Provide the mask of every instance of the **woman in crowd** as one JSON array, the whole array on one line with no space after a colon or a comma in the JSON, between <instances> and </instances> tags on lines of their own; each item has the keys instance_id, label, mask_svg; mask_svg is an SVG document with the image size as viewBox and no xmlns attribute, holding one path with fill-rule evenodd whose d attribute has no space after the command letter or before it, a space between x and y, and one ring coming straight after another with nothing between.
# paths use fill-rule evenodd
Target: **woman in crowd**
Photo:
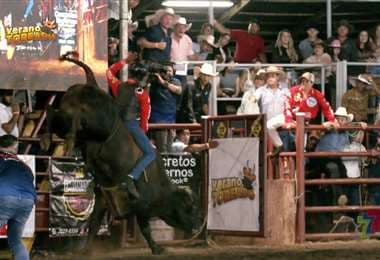
<instances>
[{"instance_id":1,"label":"woman in crowd","mask_svg":"<svg viewBox=\"0 0 380 260\"><path fill-rule=\"evenodd\" d=\"M232 60L232 55L231 51L228 47L228 45L230 41L231 38L229 34L221 34L219 38L217 43L213 51L213 54L218 63L225 63L231 60Z\"/></svg>"},{"instance_id":2,"label":"woman in crowd","mask_svg":"<svg viewBox=\"0 0 380 260\"><path fill-rule=\"evenodd\" d=\"M306 59L305 59L304 63L309 64L320 64L329 65L333 62L329 54L325 52L325 47L324 43L321 41L313 44L313 55ZM315 76L315 84L318 84L317 85L321 84L321 75L320 68L317 68L317 70L313 72ZM331 69L330 67L326 67L326 77L329 77L331 74Z\"/></svg>"},{"instance_id":3,"label":"woman in crowd","mask_svg":"<svg viewBox=\"0 0 380 260\"><path fill-rule=\"evenodd\" d=\"M374 46L372 38L369 35L368 31L364 30L362 30L358 35L357 42L356 40L358 51L359 49L359 61L362 62L367 62L372 61L373 56L374 52Z\"/></svg>"},{"instance_id":4,"label":"woman in crowd","mask_svg":"<svg viewBox=\"0 0 380 260\"><path fill-rule=\"evenodd\" d=\"M275 63L297 63L299 58L296 50L294 46L294 42L290 31L285 29L279 32L275 44L272 54L272 62Z\"/></svg>"},{"instance_id":5,"label":"woman in crowd","mask_svg":"<svg viewBox=\"0 0 380 260\"><path fill-rule=\"evenodd\" d=\"M330 48L330 55L332 59L332 62L336 63L337 62L341 61L341 45L340 41L336 39L331 42L329 46Z\"/></svg>"}]
</instances>

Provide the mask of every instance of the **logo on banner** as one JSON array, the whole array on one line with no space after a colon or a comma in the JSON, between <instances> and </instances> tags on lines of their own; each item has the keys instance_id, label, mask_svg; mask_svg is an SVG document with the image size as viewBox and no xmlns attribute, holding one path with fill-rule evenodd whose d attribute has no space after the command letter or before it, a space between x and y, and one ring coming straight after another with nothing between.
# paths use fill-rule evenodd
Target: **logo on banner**
<instances>
[{"instance_id":1,"label":"logo on banner","mask_svg":"<svg viewBox=\"0 0 380 260\"><path fill-rule=\"evenodd\" d=\"M247 198L254 201L256 193L253 185L256 180L256 175L254 174L255 168L255 164L252 168L245 166L243 168L243 178L235 177L224 178L220 178L212 179L211 188L212 188L211 195L212 193L213 208L224 203L238 199Z\"/></svg>"},{"instance_id":2,"label":"logo on banner","mask_svg":"<svg viewBox=\"0 0 380 260\"><path fill-rule=\"evenodd\" d=\"M87 220L93 211L94 206L95 202L95 196L88 198L89 197L75 196L67 196L65 197L64 198L64 204L66 211L70 217L71 217L77 220Z\"/></svg>"},{"instance_id":3,"label":"logo on banner","mask_svg":"<svg viewBox=\"0 0 380 260\"><path fill-rule=\"evenodd\" d=\"M45 20L42 26L38 25L33 26L13 27L7 27L5 36L8 44L17 44L22 42L35 41L54 41L57 37L56 33L53 30L57 28L57 24L53 21Z\"/></svg>"}]
</instances>

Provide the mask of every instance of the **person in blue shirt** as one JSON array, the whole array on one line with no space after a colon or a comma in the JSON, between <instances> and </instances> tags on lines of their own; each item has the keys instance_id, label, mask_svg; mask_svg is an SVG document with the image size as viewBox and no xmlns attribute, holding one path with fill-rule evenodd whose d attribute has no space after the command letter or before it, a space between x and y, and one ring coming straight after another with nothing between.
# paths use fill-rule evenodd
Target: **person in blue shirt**
<instances>
[{"instance_id":1,"label":"person in blue shirt","mask_svg":"<svg viewBox=\"0 0 380 260\"><path fill-rule=\"evenodd\" d=\"M177 102L182 92L182 88L181 83L178 79L174 78L174 72L173 63L169 62L164 62L162 65L162 71L155 73L150 83L150 89L149 93L151 102L151 106L150 123L176 123ZM154 131L154 137L156 146L161 153L166 153L170 150L174 137L171 130L158 130Z\"/></svg>"},{"instance_id":2,"label":"person in blue shirt","mask_svg":"<svg viewBox=\"0 0 380 260\"><path fill-rule=\"evenodd\" d=\"M8 228L7 231L8 243L15 260L25 260L29 259L29 254L22 242L22 235L25 224L32 210L36 200L36 191L34 185L34 177L30 168L17 157L17 152L18 142L17 138L12 135L4 135L0 137L0 227L7 224Z\"/></svg>"}]
</instances>

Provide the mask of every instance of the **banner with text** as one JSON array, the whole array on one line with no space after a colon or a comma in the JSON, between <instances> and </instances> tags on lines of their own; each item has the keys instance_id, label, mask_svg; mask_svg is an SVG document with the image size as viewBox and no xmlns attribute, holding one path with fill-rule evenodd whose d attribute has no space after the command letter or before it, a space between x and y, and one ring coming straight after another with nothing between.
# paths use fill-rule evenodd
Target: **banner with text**
<instances>
[{"instance_id":1,"label":"banner with text","mask_svg":"<svg viewBox=\"0 0 380 260\"><path fill-rule=\"evenodd\" d=\"M69 51L78 51L80 59L91 66L101 86L105 86L105 71L107 67L107 12L108 0L98 0L94 1L82 0L45 0L41 1L29 0L14 0L10 1L0 1L0 76L1 88L18 89L53 90L66 90L68 86L85 81L85 77L82 70L77 66L67 62L58 61L59 56Z\"/></svg>"},{"instance_id":2,"label":"banner with text","mask_svg":"<svg viewBox=\"0 0 380 260\"><path fill-rule=\"evenodd\" d=\"M51 160L50 167L50 187L51 191L50 198L49 229L49 234L51 237L68 236L82 236L87 235L88 229L88 221L90 216L93 211L95 202L95 196L93 192L93 179L91 175L85 171L85 166L83 162L77 161L67 161ZM103 233L108 229L107 225L103 224L99 233Z\"/></svg>"},{"instance_id":3,"label":"banner with text","mask_svg":"<svg viewBox=\"0 0 380 260\"><path fill-rule=\"evenodd\" d=\"M207 226L208 230L241 231L259 231L260 227L259 216L259 138L227 138L227 139L218 139L219 145L216 149L210 150L209 155L208 219Z\"/></svg>"},{"instance_id":4,"label":"banner with text","mask_svg":"<svg viewBox=\"0 0 380 260\"><path fill-rule=\"evenodd\" d=\"M166 173L170 180L175 184L181 186L197 186L200 179L200 160L199 156L190 154L174 154L176 153L170 154L162 154L164 162Z\"/></svg>"}]
</instances>

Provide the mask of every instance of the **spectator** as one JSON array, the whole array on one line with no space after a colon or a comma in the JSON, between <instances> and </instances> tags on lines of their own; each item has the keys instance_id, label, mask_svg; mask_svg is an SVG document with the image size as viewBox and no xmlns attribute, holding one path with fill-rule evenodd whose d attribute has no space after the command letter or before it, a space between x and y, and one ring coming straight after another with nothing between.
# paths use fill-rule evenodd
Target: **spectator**
<instances>
[{"instance_id":1,"label":"spectator","mask_svg":"<svg viewBox=\"0 0 380 260\"><path fill-rule=\"evenodd\" d=\"M294 44L293 39L289 30L286 29L279 32L272 53L272 62L275 63L297 63L298 61L298 55L296 49L294 48Z\"/></svg>"},{"instance_id":2,"label":"spectator","mask_svg":"<svg viewBox=\"0 0 380 260\"><path fill-rule=\"evenodd\" d=\"M281 126L285 126L287 128L292 128L296 127L295 121L297 112L304 112L306 115L306 121L311 121L317 118L320 108L328 121L323 124L327 127L332 126L336 126L334 114L329 104L326 100L323 94L313 87L315 76L309 72L305 72L300 78L302 84L294 86L290 90L290 92L285 102L285 113L280 113L273 118L269 119L267 124L268 128L268 133L275 147L274 154L275 154L284 149L282 141L276 129Z\"/></svg>"},{"instance_id":3,"label":"spectator","mask_svg":"<svg viewBox=\"0 0 380 260\"><path fill-rule=\"evenodd\" d=\"M269 66L266 70L265 75L266 73L266 86L260 88L256 90L255 95L256 100L260 103L260 109L261 113L265 113L267 117L267 121L279 115L282 115L285 107L285 101L290 89L281 87L279 81L283 74L282 70L275 66ZM271 126L268 121L267 127L268 131ZM277 154L281 151L280 150L274 152Z\"/></svg>"},{"instance_id":4,"label":"spectator","mask_svg":"<svg viewBox=\"0 0 380 260\"><path fill-rule=\"evenodd\" d=\"M378 63L380 63L380 24L378 24L375 29L374 36L374 61ZM370 69L370 73L373 75L380 75L380 66L371 66Z\"/></svg>"},{"instance_id":5,"label":"spectator","mask_svg":"<svg viewBox=\"0 0 380 260\"><path fill-rule=\"evenodd\" d=\"M365 161L365 157L342 157L343 163L346 169L346 177L351 178L358 178L362 176L361 171L364 165ZM366 148L362 144L364 137L364 131L355 131L354 133L350 133L349 136L350 143L345 146L343 151L348 152L366 152ZM346 194L348 197L348 205L361 205L359 185L349 185L345 187L346 189ZM366 124L364 122L361 127L366 128Z\"/></svg>"},{"instance_id":6,"label":"spectator","mask_svg":"<svg viewBox=\"0 0 380 260\"><path fill-rule=\"evenodd\" d=\"M240 70L239 74L235 82L235 93L231 96L234 97L242 97L244 93L249 87L253 85L249 78L249 71L246 69L242 69L244 70Z\"/></svg>"},{"instance_id":7,"label":"spectator","mask_svg":"<svg viewBox=\"0 0 380 260\"><path fill-rule=\"evenodd\" d=\"M236 82L238 78L238 74L234 71L234 67L232 66L226 66L219 74L219 79L218 96L223 97L229 97L233 96L236 92Z\"/></svg>"},{"instance_id":8,"label":"spectator","mask_svg":"<svg viewBox=\"0 0 380 260\"><path fill-rule=\"evenodd\" d=\"M332 59L332 62L338 62L342 60L341 55L341 44L339 40L336 39L332 41L329 46L330 48L330 55Z\"/></svg>"},{"instance_id":9,"label":"spectator","mask_svg":"<svg viewBox=\"0 0 380 260\"><path fill-rule=\"evenodd\" d=\"M213 51L216 46L214 40L215 42L215 40L214 36L210 35L206 36L202 36L201 40L200 41L200 52L195 54L198 56L197 60L214 60L215 58L213 52Z\"/></svg>"},{"instance_id":10,"label":"spectator","mask_svg":"<svg viewBox=\"0 0 380 260\"><path fill-rule=\"evenodd\" d=\"M8 243L15 260L23 260L30 259L29 254L22 241L22 235L25 224L33 208L37 197L34 185L34 177L30 168L17 157L17 152L18 142L16 137L12 135L4 135L0 137L0 227L7 223L8 227L7 232L8 239Z\"/></svg>"},{"instance_id":11,"label":"spectator","mask_svg":"<svg viewBox=\"0 0 380 260\"><path fill-rule=\"evenodd\" d=\"M153 82L151 82L150 89L151 110L150 121L152 123L175 123L176 121L177 106L176 105L177 99L181 93L182 90L181 83L179 80L173 77L174 75L173 64L168 64L164 66L164 71L161 73L155 73L155 78ZM158 130L154 131L155 139L157 148L161 153L165 153L169 152L174 136L170 130L163 129L165 130Z\"/></svg>"},{"instance_id":12,"label":"spectator","mask_svg":"<svg viewBox=\"0 0 380 260\"><path fill-rule=\"evenodd\" d=\"M265 63L267 62L265 51L264 41L260 34L260 22L256 19L252 19L248 26L248 31L238 30L233 30L225 28L222 24L215 20L213 24L218 31L223 34L228 34L231 36L231 40L236 42L236 48L235 52L234 61L240 63L254 63L258 61Z\"/></svg>"},{"instance_id":13,"label":"spectator","mask_svg":"<svg viewBox=\"0 0 380 260\"><path fill-rule=\"evenodd\" d=\"M323 42L316 42L312 44L314 49L314 54L307 58L304 62L304 63L309 64L316 64L331 65L332 61L330 55L323 50L325 50L325 46ZM315 76L315 84L320 85L321 83L321 72L320 68L318 68L313 72ZM331 74L331 69L330 67L326 67L326 77L329 77Z\"/></svg>"},{"instance_id":14,"label":"spectator","mask_svg":"<svg viewBox=\"0 0 380 260\"><path fill-rule=\"evenodd\" d=\"M214 31L213 26L209 23L203 23L201 27L200 33L197 37L197 42L200 44L202 40L208 36L214 36Z\"/></svg>"},{"instance_id":15,"label":"spectator","mask_svg":"<svg viewBox=\"0 0 380 260\"><path fill-rule=\"evenodd\" d=\"M312 21L314 22L309 22L305 27L306 32L308 37L300 42L298 46L301 56L302 59L305 60L310 57L313 53L314 49L313 44L322 40L318 38L319 31L317 22Z\"/></svg>"},{"instance_id":16,"label":"spectator","mask_svg":"<svg viewBox=\"0 0 380 260\"><path fill-rule=\"evenodd\" d=\"M230 43L231 38L229 34L221 34L215 47L213 50L213 56L217 63L226 63L232 60L232 55L231 51L228 47L229 41Z\"/></svg>"},{"instance_id":17,"label":"spectator","mask_svg":"<svg viewBox=\"0 0 380 260\"><path fill-rule=\"evenodd\" d=\"M197 58L193 51L192 44L193 44L191 38L185 33L190 29L193 24L187 24L185 17L180 17L177 21L174 27L174 31L171 36L172 40L171 57L172 62L176 63L175 67L176 75L175 77L181 81L181 85L184 86L186 85L187 69L187 65L185 62L189 60L193 60L197 59Z\"/></svg>"},{"instance_id":18,"label":"spectator","mask_svg":"<svg viewBox=\"0 0 380 260\"><path fill-rule=\"evenodd\" d=\"M378 157L371 157L369 162L368 169L368 178L380 178L380 158ZM368 185L368 187L369 203L372 205L380 205L380 185L376 184L378 185L370 184L372 185ZM379 152L380 152L380 132L378 132L377 135L377 139L376 144L373 150Z\"/></svg>"},{"instance_id":19,"label":"spectator","mask_svg":"<svg viewBox=\"0 0 380 260\"><path fill-rule=\"evenodd\" d=\"M171 28L173 24L175 17L174 10L170 8L165 9L161 9L157 10L155 14L145 17L145 21L148 29L146 31L144 35L138 42L140 47L144 48L143 53L143 57L145 60L158 62L165 61L169 61L170 59L171 46L172 42L171 35Z\"/></svg>"},{"instance_id":20,"label":"spectator","mask_svg":"<svg viewBox=\"0 0 380 260\"><path fill-rule=\"evenodd\" d=\"M342 60L353 61L358 61L358 49L357 49L355 41L353 39L349 38L349 34L352 33L353 29L354 29L352 25L346 20L340 20L336 26L337 30L337 34L336 38L330 38L330 42L331 42L336 39L340 40L341 46L341 58ZM349 68L352 74L353 73L355 69L354 70Z\"/></svg>"},{"instance_id":21,"label":"spectator","mask_svg":"<svg viewBox=\"0 0 380 260\"><path fill-rule=\"evenodd\" d=\"M261 69L257 71L257 72L254 79L254 86L245 91L243 96L242 99L241 104L237 112L238 115L247 114L259 114L260 112L259 106L257 101L255 95L256 90L264 86L265 84L265 69Z\"/></svg>"},{"instance_id":22,"label":"spectator","mask_svg":"<svg viewBox=\"0 0 380 260\"><path fill-rule=\"evenodd\" d=\"M368 119L368 104L369 96L380 95L380 86L377 86L376 82L372 78L369 74L361 74L351 80L354 87L345 93L342 98L342 105L346 107L348 111L354 115L354 120L358 122L362 121L367 123Z\"/></svg>"},{"instance_id":23,"label":"spectator","mask_svg":"<svg viewBox=\"0 0 380 260\"><path fill-rule=\"evenodd\" d=\"M357 41L358 55L358 61L361 62L370 62L375 60L373 60L374 54L374 44L372 39L369 35L368 31L364 30L363 30L359 33Z\"/></svg>"},{"instance_id":24,"label":"spectator","mask_svg":"<svg viewBox=\"0 0 380 260\"><path fill-rule=\"evenodd\" d=\"M211 85L210 80L214 77L219 73L214 73L214 67L210 64L206 63L201 66L199 77L194 81L194 84L189 85L189 92L191 96L192 106L193 111L195 118L198 123L201 121L201 116L209 114L209 97L211 89Z\"/></svg>"},{"instance_id":25,"label":"spectator","mask_svg":"<svg viewBox=\"0 0 380 260\"><path fill-rule=\"evenodd\" d=\"M134 55L138 56L140 52L140 48L138 44L137 45L137 40L134 34L135 30L136 32L138 27L138 22L136 21L128 24L128 51L129 53L133 53Z\"/></svg>"},{"instance_id":26,"label":"spectator","mask_svg":"<svg viewBox=\"0 0 380 260\"><path fill-rule=\"evenodd\" d=\"M349 137L346 131L329 131L321 137L318 144L317 143L316 151L335 152L340 152L344 150L345 146L349 144ZM316 168L318 168L320 173L325 173L330 178L346 178L346 169L342 162L341 157L326 157L324 158L311 158L310 163ZM335 113L335 117L337 120L339 126L345 126L349 124L353 119L353 114L348 114L346 108L340 106ZM333 185L332 189L333 193L332 201L335 206L339 199L340 202L348 199L346 198L342 200L344 193L341 185Z\"/></svg>"},{"instance_id":27,"label":"spectator","mask_svg":"<svg viewBox=\"0 0 380 260\"><path fill-rule=\"evenodd\" d=\"M203 151L216 148L219 144L218 142L213 140L209 140L209 142L201 144L189 144L190 142L190 130L188 129L178 129L177 132L176 138L172 145L171 150L174 153L194 153Z\"/></svg>"},{"instance_id":28,"label":"spectator","mask_svg":"<svg viewBox=\"0 0 380 260\"><path fill-rule=\"evenodd\" d=\"M172 40L171 55L171 61L176 62L182 62L195 59L194 53L192 47L192 42L191 38L185 33L191 28L192 24L187 24L186 18L182 17L180 17L175 24L174 29L174 30L171 36Z\"/></svg>"},{"instance_id":29,"label":"spectator","mask_svg":"<svg viewBox=\"0 0 380 260\"><path fill-rule=\"evenodd\" d=\"M7 134L11 134L17 137L18 137L19 133L18 125L17 125L20 114L20 108L19 104L17 104L13 103L13 90L7 90L4 89L0 90L0 125L1 123L0 132L0 136Z\"/></svg>"}]
</instances>

